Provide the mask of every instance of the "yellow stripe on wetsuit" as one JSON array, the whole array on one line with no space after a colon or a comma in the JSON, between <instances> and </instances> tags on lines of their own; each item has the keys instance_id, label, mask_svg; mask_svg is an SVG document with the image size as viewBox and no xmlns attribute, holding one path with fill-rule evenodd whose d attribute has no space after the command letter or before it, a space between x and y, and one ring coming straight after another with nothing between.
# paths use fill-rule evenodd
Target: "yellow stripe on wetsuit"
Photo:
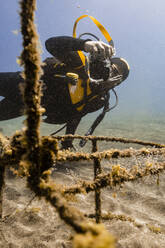
<instances>
[{"instance_id":1,"label":"yellow stripe on wetsuit","mask_svg":"<svg viewBox=\"0 0 165 248\"><path fill-rule=\"evenodd\" d=\"M81 101L84 97L84 88L82 85L83 81L82 79L78 79L78 81L76 85L71 85L69 82L69 90L71 98L73 104L75 104ZM107 31L104 27L98 20L91 16L87 15L82 15L75 21L73 29L73 37L76 38L76 30L78 22L82 19L86 17L89 17L96 25L102 33L110 45L111 44L113 47L113 42L111 37ZM79 56L82 62L82 66L84 66L85 68L86 62L86 58L82 51L78 51ZM91 90L89 86L89 79L85 82L87 85L86 89L87 91L87 96L91 94ZM85 104L81 105L83 106L77 107L78 112L79 110L80 112L83 108Z\"/></svg>"},{"instance_id":2,"label":"yellow stripe on wetsuit","mask_svg":"<svg viewBox=\"0 0 165 248\"><path fill-rule=\"evenodd\" d=\"M107 31L104 27L98 20L91 16L87 15L83 15L81 16L75 21L73 29L73 37L76 38L76 30L78 22L82 19L86 17L89 17L96 25L102 33L110 45L111 42L113 44L112 38L111 37ZM78 51L78 53L84 66L85 66L85 56L82 51Z\"/></svg>"}]
</instances>

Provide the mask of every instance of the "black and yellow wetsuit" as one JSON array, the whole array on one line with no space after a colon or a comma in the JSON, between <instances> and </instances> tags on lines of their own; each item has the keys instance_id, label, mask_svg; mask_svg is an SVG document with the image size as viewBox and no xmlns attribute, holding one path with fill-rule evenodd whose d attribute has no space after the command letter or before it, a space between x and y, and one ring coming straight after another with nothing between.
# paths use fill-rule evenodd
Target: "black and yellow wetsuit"
<instances>
[{"instance_id":1,"label":"black and yellow wetsuit","mask_svg":"<svg viewBox=\"0 0 165 248\"><path fill-rule=\"evenodd\" d=\"M43 107L45 107L46 112L44 113L45 117L45 122L55 124L59 124L71 122L74 119L78 121L81 117L90 112L93 112L103 107L105 102L104 97L105 93L95 92L95 90L90 87L89 83L87 70L83 64L77 52L79 50L84 51L84 44L86 40L63 36L48 39L46 42L46 48L53 56L53 57L46 59L43 68L43 74L41 78L43 85L41 103ZM20 85L24 82L20 72L11 72L7 73L0 73L0 94L4 99L0 101L0 121L18 117L24 114L24 103L23 103L20 89ZM81 80L79 82L79 89L74 92L74 100L71 94L74 89L65 76L69 72L76 73ZM79 95L79 90L81 91Z\"/></svg>"},{"instance_id":2,"label":"black and yellow wetsuit","mask_svg":"<svg viewBox=\"0 0 165 248\"><path fill-rule=\"evenodd\" d=\"M77 52L78 51L84 51L84 44L86 40L79 39L66 36L62 36L58 37L54 37L47 40L45 44L46 48L54 57L46 60L45 62L43 79L44 83L44 95L42 101L43 105L46 110L46 117L45 122L50 123L64 123L75 118L80 118L90 112L93 112L103 107L106 101L104 97L105 93L97 92L97 90L90 87L89 77L88 75L87 66L84 66ZM77 97L76 103L72 98L71 93L72 90L69 87L69 81L64 77L68 72L75 73L79 76L80 82L81 93L77 92L76 91ZM79 95L83 94L83 98L79 99ZM74 85L73 88L74 91Z\"/></svg>"}]
</instances>

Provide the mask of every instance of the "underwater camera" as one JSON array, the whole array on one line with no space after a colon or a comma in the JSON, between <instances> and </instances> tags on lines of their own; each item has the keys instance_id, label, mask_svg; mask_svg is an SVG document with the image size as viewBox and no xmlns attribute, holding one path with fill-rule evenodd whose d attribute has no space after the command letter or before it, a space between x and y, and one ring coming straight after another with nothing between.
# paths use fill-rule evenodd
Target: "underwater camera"
<instances>
[{"instance_id":1,"label":"underwater camera","mask_svg":"<svg viewBox=\"0 0 165 248\"><path fill-rule=\"evenodd\" d=\"M91 55L89 55L89 65L90 77L97 80L98 79L103 79L104 81L108 80L109 76L110 78L111 70L111 63L110 59L104 59L103 57L99 56L97 58L93 58L93 56Z\"/></svg>"},{"instance_id":2,"label":"underwater camera","mask_svg":"<svg viewBox=\"0 0 165 248\"><path fill-rule=\"evenodd\" d=\"M88 57L88 64L90 73L90 77L93 79L103 79L105 81L110 77L112 69L111 66L112 64L110 58L108 58L106 59L101 56L102 55L95 57L91 54L89 54ZM100 39L95 35L91 33L84 33L80 35L79 34L79 38L81 38L85 35L94 37L96 40L100 41Z\"/></svg>"}]
</instances>

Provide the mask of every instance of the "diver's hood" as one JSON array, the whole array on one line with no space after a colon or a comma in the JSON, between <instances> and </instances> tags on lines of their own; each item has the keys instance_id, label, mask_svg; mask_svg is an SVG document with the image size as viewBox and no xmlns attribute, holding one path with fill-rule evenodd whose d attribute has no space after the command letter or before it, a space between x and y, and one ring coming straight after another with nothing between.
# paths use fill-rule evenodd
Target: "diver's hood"
<instances>
[{"instance_id":1,"label":"diver's hood","mask_svg":"<svg viewBox=\"0 0 165 248\"><path fill-rule=\"evenodd\" d=\"M124 59L123 58L113 57L115 58L111 58L111 63L115 65L117 68L119 72L120 75L121 73L122 77L122 81L123 81L128 77L130 69L128 62Z\"/></svg>"}]
</instances>

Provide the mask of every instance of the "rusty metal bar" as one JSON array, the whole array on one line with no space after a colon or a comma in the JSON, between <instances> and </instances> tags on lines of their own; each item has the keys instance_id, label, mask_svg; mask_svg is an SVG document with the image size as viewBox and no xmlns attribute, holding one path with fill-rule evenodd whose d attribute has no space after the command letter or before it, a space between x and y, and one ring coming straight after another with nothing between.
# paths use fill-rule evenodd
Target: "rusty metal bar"
<instances>
[{"instance_id":1,"label":"rusty metal bar","mask_svg":"<svg viewBox=\"0 0 165 248\"><path fill-rule=\"evenodd\" d=\"M96 216L95 214L96 219L96 223L100 223L101 221L101 189L97 189L96 187L95 192L95 210ZM101 172L102 171L101 166L100 160L99 158L95 158L93 159L94 163L94 181ZM97 144L97 140L92 140L92 152L97 152L98 149Z\"/></svg>"},{"instance_id":2,"label":"rusty metal bar","mask_svg":"<svg viewBox=\"0 0 165 248\"><path fill-rule=\"evenodd\" d=\"M4 179L5 167L2 163L0 166L0 219L2 219L3 209L3 193L4 183Z\"/></svg>"}]
</instances>

